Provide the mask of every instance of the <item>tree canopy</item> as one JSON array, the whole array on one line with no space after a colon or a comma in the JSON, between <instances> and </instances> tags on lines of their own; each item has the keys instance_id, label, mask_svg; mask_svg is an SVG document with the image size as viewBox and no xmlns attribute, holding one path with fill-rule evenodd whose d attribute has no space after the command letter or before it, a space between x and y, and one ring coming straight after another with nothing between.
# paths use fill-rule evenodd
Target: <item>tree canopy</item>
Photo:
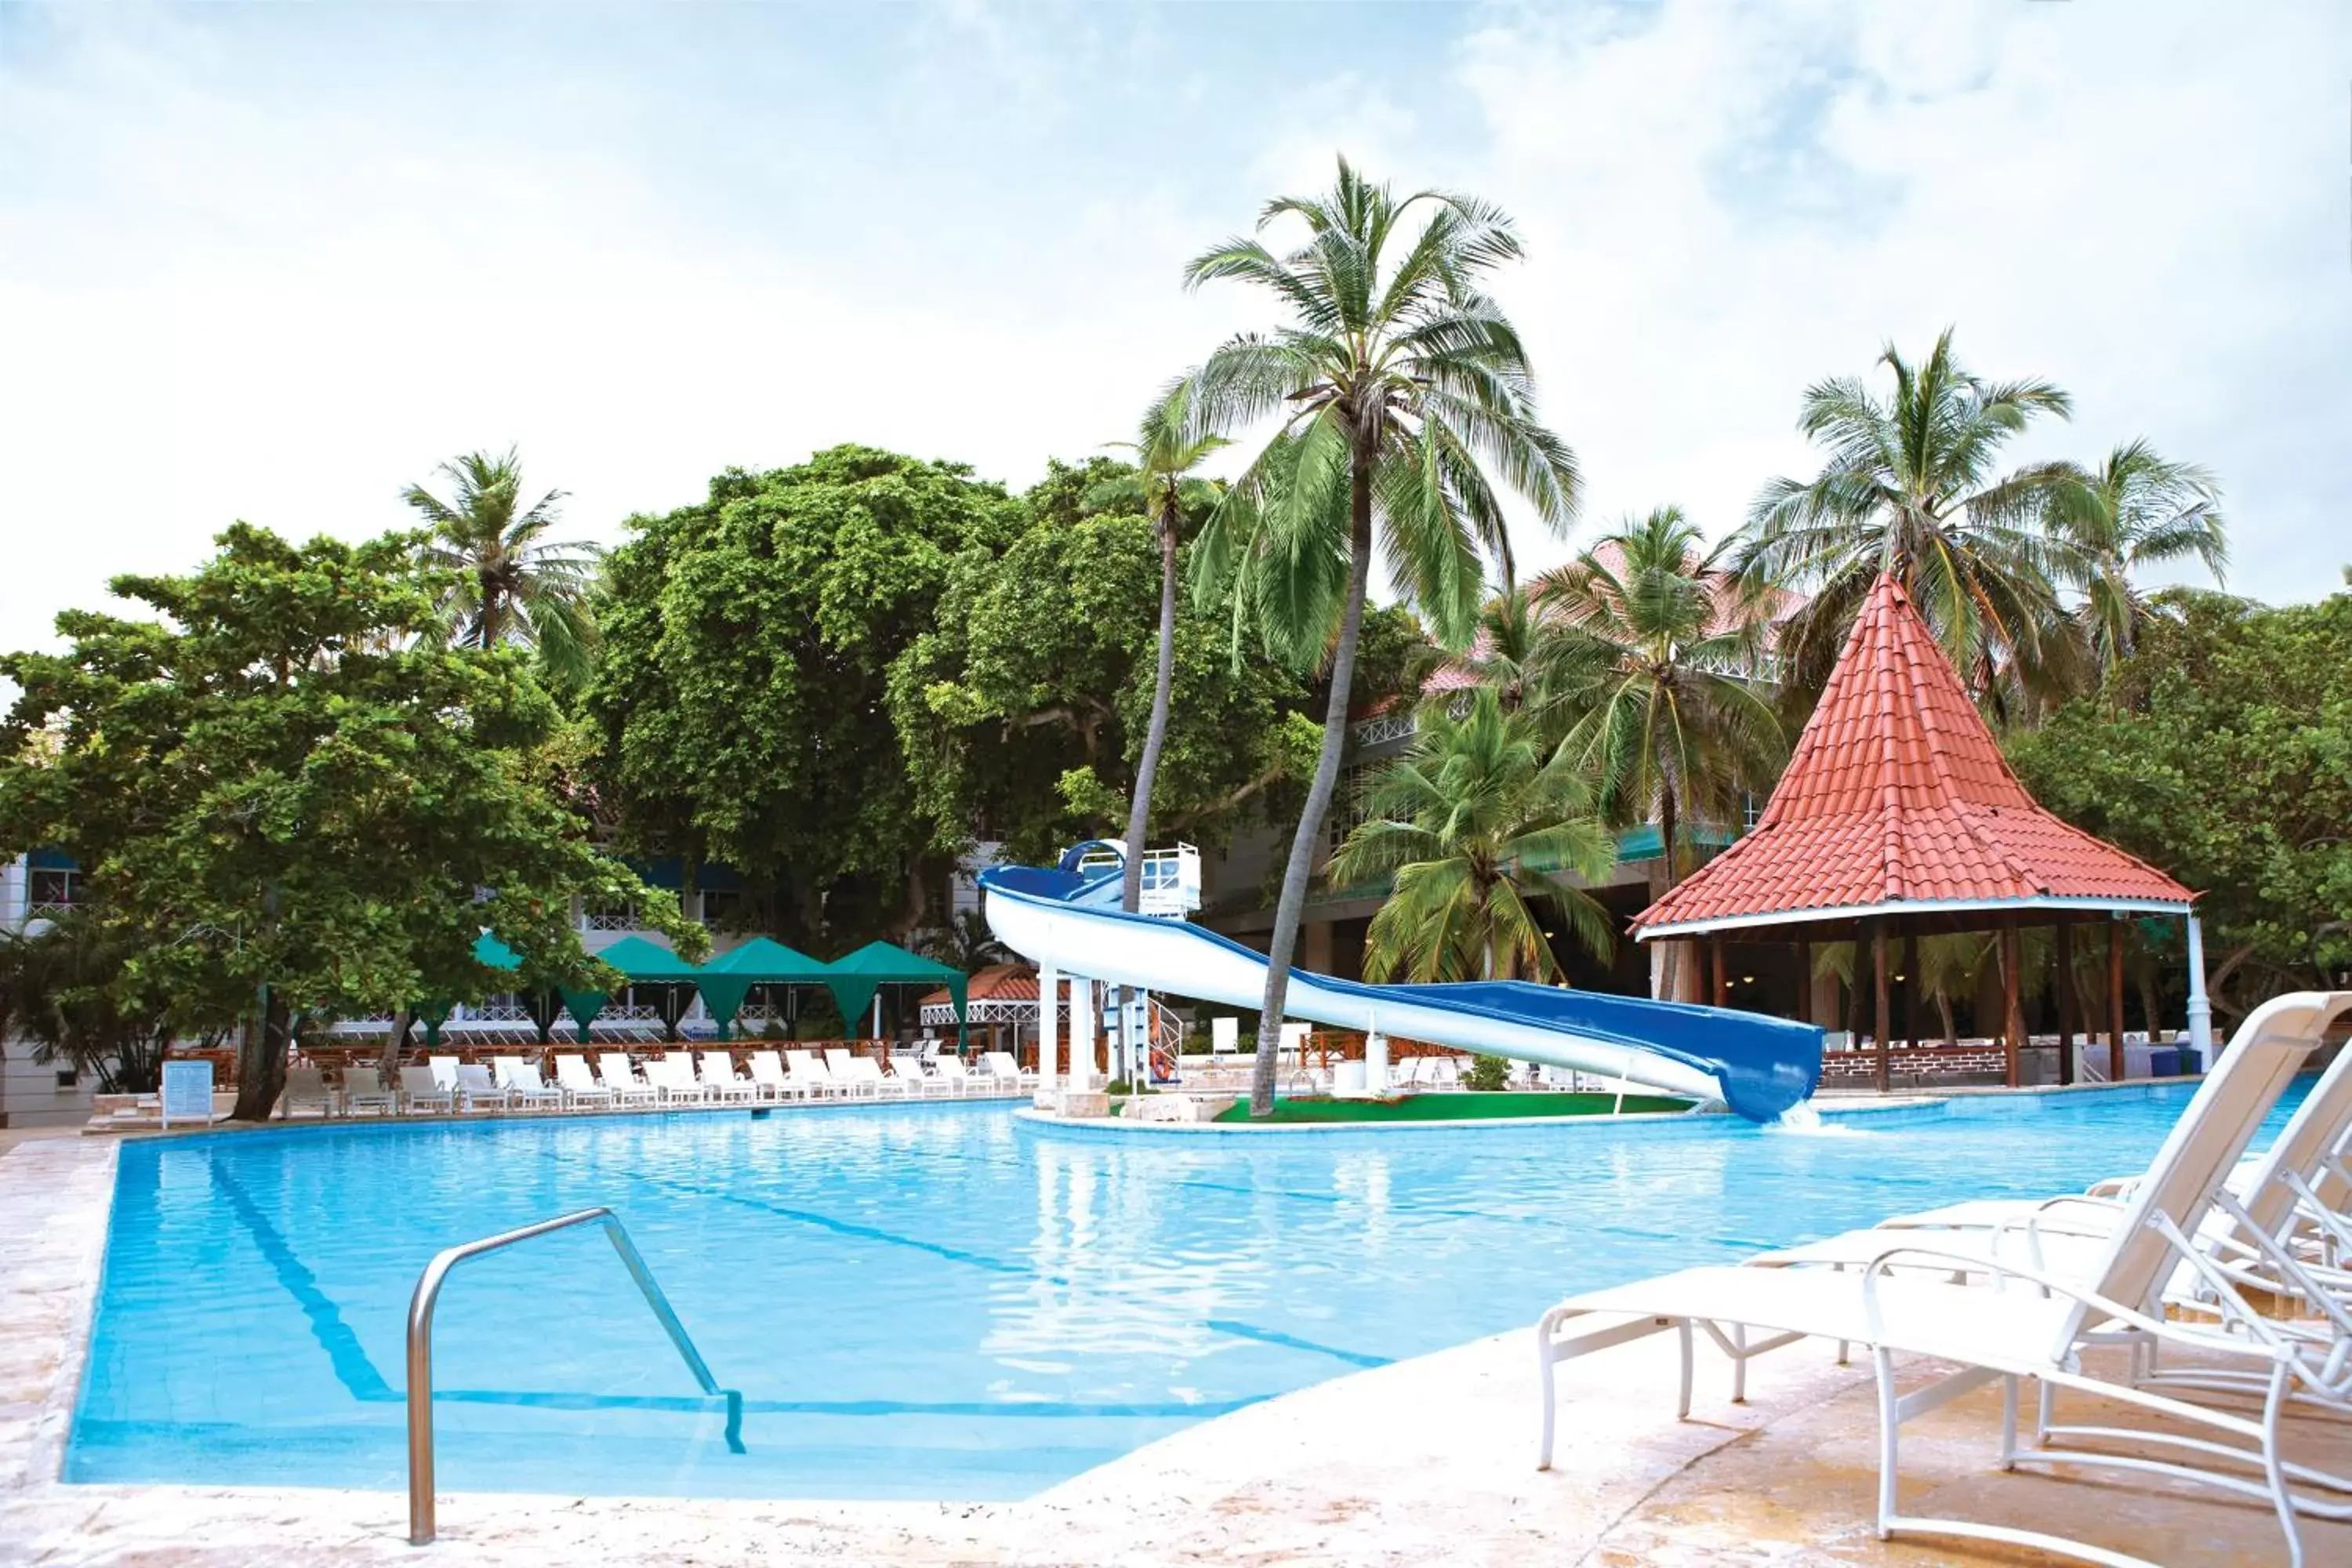
<instances>
[{"instance_id":1,"label":"tree canopy","mask_svg":"<svg viewBox=\"0 0 2352 1568\"><path fill-rule=\"evenodd\" d=\"M1003 839L1016 858L1044 858L1074 839L1115 832L1124 818L1149 727L1161 572L1157 525L1133 511L1091 512L1050 476L1034 502L1037 521L1001 553L975 546L956 562L932 627L910 645L891 669L891 702L908 775L940 849L955 852L974 837ZM1289 805L1312 763L1317 728L1302 712L1311 695L1306 681L1262 663L1233 668L1223 610L1181 598L1175 616L1170 728L1160 763L1154 817L1164 833L1217 834L1273 797ZM1097 467L1087 489L1097 501L1129 499Z\"/></svg>"},{"instance_id":2,"label":"tree canopy","mask_svg":"<svg viewBox=\"0 0 2352 1568\"><path fill-rule=\"evenodd\" d=\"M571 899L635 903L691 952L701 933L678 922L675 905L588 843L586 825L554 786L565 739L562 715L517 649L450 647L431 635L446 580L425 566L420 538L398 533L356 545L321 537L299 545L242 523L219 535L217 552L188 576L119 576L112 592L154 611L154 620L75 610L58 617L67 652L0 657L0 670L22 689L0 732L0 844L16 851L46 845L74 856L85 878L75 932L116 957L87 980L125 1017L163 1005L183 1031L225 1033L268 993L241 1070L239 1116L267 1116L281 1075L286 1019L300 1014L371 1012L430 998L475 997L515 984L476 962L473 944L485 927L525 959L524 984L580 985L603 977L571 927Z\"/></svg>"},{"instance_id":3,"label":"tree canopy","mask_svg":"<svg viewBox=\"0 0 2352 1568\"><path fill-rule=\"evenodd\" d=\"M604 738L602 808L631 847L735 866L758 899L776 889L777 902L756 911L763 925L798 942L846 941L917 922L927 861L940 847L900 759L887 699L890 663L935 624L957 560L967 551L1001 552L1021 534L1029 513L1000 486L974 479L966 467L841 446L786 469L719 474L701 503L629 521L634 536L612 553L604 604L604 657L585 701Z\"/></svg>"},{"instance_id":4,"label":"tree canopy","mask_svg":"<svg viewBox=\"0 0 2352 1568\"><path fill-rule=\"evenodd\" d=\"M2197 906L2208 929L2209 982L2216 1006L2233 1013L2282 988L2341 983L2352 956L2352 595L2339 594L2317 605L2267 608L2215 594L2179 591L2158 597L2133 654L2117 664L2099 695L2065 703L2037 731L2012 734L2008 748L2021 778L2047 807L2165 869L2202 895Z\"/></svg>"}]
</instances>

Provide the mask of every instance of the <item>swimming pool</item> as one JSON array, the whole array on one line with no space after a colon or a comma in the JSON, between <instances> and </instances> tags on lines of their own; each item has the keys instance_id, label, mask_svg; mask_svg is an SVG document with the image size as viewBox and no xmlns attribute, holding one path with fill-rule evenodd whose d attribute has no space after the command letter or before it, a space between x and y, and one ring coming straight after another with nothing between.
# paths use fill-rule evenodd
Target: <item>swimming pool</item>
<instances>
[{"instance_id":1,"label":"swimming pool","mask_svg":"<svg viewBox=\"0 0 2352 1568\"><path fill-rule=\"evenodd\" d=\"M1792 1136L1717 1117L1648 1124L1105 1137L1039 1132L1000 1105L949 1105L310 1129L134 1142L122 1148L99 1310L66 1468L68 1480L397 1488L404 1484L402 1388L404 1312L419 1270L439 1247L597 1203L616 1208L721 1384L744 1393L743 1454L728 1451L721 1409L700 1395L600 1235L583 1227L470 1263L444 1291L436 1328L437 1442L443 1489L782 1497L1017 1499L1191 1423L1328 1377L1527 1323L1563 1293L1809 1238L1959 1196L2060 1191L2147 1162L2190 1091L2165 1087L2088 1095L1970 1099L1843 1135Z\"/></svg>"}]
</instances>

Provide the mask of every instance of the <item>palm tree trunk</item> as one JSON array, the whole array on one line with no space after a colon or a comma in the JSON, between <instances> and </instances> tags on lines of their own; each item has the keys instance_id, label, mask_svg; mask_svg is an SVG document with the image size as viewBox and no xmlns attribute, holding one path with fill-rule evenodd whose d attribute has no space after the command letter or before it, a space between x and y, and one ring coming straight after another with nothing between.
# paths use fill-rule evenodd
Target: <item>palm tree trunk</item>
<instances>
[{"instance_id":1,"label":"palm tree trunk","mask_svg":"<svg viewBox=\"0 0 2352 1568\"><path fill-rule=\"evenodd\" d=\"M1131 913L1139 909L1144 850L1156 775L1169 726L1171 698L1173 643L1177 601L1177 541L1174 517L1161 519L1160 536L1162 573L1154 695L1148 732L1139 764L1126 836L1122 907Z\"/></svg>"},{"instance_id":2,"label":"palm tree trunk","mask_svg":"<svg viewBox=\"0 0 2352 1568\"><path fill-rule=\"evenodd\" d=\"M1345 606L1331 665L1329 701L1320 754L1288 858L1269 944L1266 987L1261 1011L1251 1096L1252 1117L1272 1115L1277 1057L1291 961L1325 819L1334 791L1347 737L1353 670L1372 553L1370 460L1360 450L1351 473L1351 559Z\"/></svg>"},{"instance_id":3,"label":"palm tree trunk","mask_svg":"<svg viewBox=\"0 0 2352 1568\"><path fill-rule=\"evenodd\" d=\"M1675 851L1678 825L1675 795L1671 788L1660 791L1659 817L1664 882L1658 899L1672 891L1678 882ZM1665 947L1661 984L1662 1000L1680 1001L1682 955L1686 943L1670 941Z\"/></svg>"}]
</instances>

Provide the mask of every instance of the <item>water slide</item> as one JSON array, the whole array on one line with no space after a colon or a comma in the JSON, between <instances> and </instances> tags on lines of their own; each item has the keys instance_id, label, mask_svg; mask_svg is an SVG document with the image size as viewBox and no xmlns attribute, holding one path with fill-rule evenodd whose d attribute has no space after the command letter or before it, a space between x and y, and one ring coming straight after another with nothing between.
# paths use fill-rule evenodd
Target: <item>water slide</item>
<instances>
[{"instance_id":1,"label":"water slide","mask_svg":"<svg viewBox=\"0 0 2352 1568\"><path fill-rule=\"evenodd\" d=\"M1768 1122L1810 1097L1819 1079L1823 1032L1817 1027L1743 1012L1562 989L1514 981L1377 986L1293 969L1285 1008L1291 1018L1584 1071L1707 1102L1719 1101L1750 1121ZM981 872L986 918L997 940L1025 959L1075 976L1253 1010L1264 1001L1265 957L1224 936L1181 921L1123 911L1119 868L1081 870L1079 858L1097 845L1071 849L1058 868L1000 866Z\"/></svg>"}]
</instances>

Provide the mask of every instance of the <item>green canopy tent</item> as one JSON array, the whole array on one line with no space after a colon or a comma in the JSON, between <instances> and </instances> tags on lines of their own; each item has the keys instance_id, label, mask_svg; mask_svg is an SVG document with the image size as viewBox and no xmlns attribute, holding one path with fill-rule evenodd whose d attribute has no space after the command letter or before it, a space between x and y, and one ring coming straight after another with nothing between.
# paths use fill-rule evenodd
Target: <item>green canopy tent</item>
<instances>
[{"instance_id":1,"label":"green canopy tent","mask_svg":"<svg viewBox=\"0 0 2352 1568\"><path fill-rule=\"evenodd\" d=\"M665 1026L666 1038L677 1039L677 1026L701 977L701 972L669 950L639 936L624 937L594 956L622 973L635 988L651 991Z\"/></svg>"},{"instance_id":2,"label":"green canopy tent","mask_svg":"<svg viewBox=\"0 0 2352 1568\"><path fill-rule=\"evenodd\" d=\"M958 1050L962 1051L965 1037L968 976L952 966L923 957L886 942L875 941L828 965L825 982L847 1022L856 1020L885 984L910 984L930 988L944 984L950 992L959 1026Z\"/></svg>"},{"instance_id":3,"label":"green canopy tent","mask_svg":"<svg viewBox=\"0 0 2352 1568\"><path fill-rule=\"evenodd\" d=\"M709 962L694 973L706 1005L717 1026L719 1039L731 1038L731 1024L753 984L828 984L832 977L828 965L762 935Z\"/></svg>"},{"instance_id":4,"label":"green canopy tent","mask_svg":"<svg viewBox=\"0 0 2352 1568\"><path fill-rule=\"evenodd\" d=\"M560 1012L568 1012L576 1025L578 1041L584 1045L590 1042L590 1026L608 998L603 991L539 990L524 994L542 1046L550 1042L552 1026ZM475 942L474 952L477 961L490 968L509 972L520 971L521 958L490 932L484 932Z\"/></svg>"}]
</instances>

